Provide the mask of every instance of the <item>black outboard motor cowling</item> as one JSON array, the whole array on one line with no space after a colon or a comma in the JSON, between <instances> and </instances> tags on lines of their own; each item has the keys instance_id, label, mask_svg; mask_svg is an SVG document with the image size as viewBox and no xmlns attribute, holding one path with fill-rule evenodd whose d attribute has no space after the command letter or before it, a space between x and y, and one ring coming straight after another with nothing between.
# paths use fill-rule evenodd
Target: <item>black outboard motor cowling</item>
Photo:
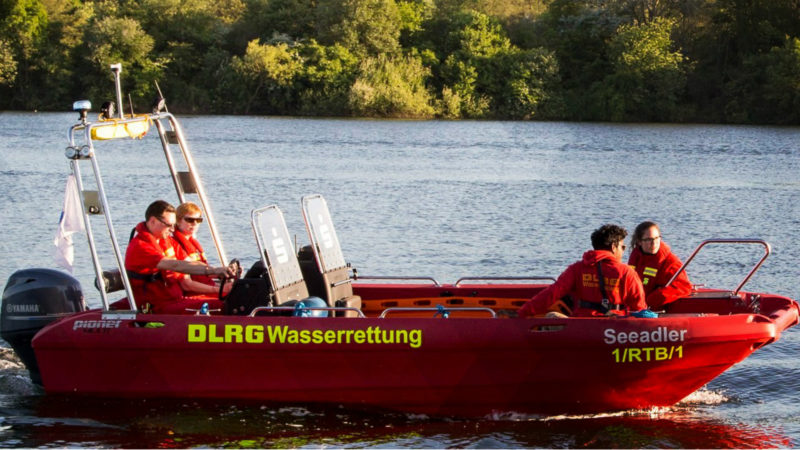
<instances>
[{"instance_id":1,"label":"black outboard motor cowling","mask_svg":"<svg viewBox=\"0 0 800 450\"><path fill-rule=\"evenodd\" d=\"M33 337L48 324L66 315L87 310L79 281L64 272L50 269L34 268L19 270L10 276L4 290L2 300L2 314L0 318L0 337L8 342L29 370L31 378L36 384L42 384L38 366L31 344Z\"/></svg>"}]
</instances>

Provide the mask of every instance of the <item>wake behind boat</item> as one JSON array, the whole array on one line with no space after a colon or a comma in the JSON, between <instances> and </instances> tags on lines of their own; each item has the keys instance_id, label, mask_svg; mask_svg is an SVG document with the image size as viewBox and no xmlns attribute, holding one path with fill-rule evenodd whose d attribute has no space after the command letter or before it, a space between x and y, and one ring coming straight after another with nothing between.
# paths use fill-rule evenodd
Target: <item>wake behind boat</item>
<instances>
[{"instance_id":1,"label":"wake behind boat","mask_svg":"<svg viewBox=\"0 0 800 450\"><path fill-rule=\"evenodd\" d=\"M187 311L183 314L145 314L140 311L148 299L133 296L100 173L96 141L140 136L152 126L156 127L180 203L192 196L202 205L220 261L228 263L200 177L177 119L157 104L151 113L132 117L104 113L105 120L88 121L88 104L78 103L82 120L71 128L67 155L80 197L79 222L85 227L103 307L88 311L79 282L61 271L28 268L11 275L3 295L2 337L10 343L48 394L118 397L150 397L248 399L284 403L328 403L433 414L473 416L499 412L546 413L589 413L673 405L764 345L777 341L782 331L798 323L798 304L788 297L742 290L770 253L770 245L759 239L711 239L700 244L695 254L708 245L760 245L765 255L734 290L699 289L669 305L654 320L629 317L511 319L497 313L515 309L546 287L552 279L468 278L446 285L435 280L393 276L375 280L357 274L345 261L326 201L319 195L304 196L301 203L310 244L296 253L281 210L273 205L253 210L250 218L263 269L255 267L244 277L237 279L222 311ZM105 271L97 251L91 219L100 219L110 238L114 269ZM81 165L89 165L94 176L83 176ZM308 299L312 296L324 299L322 305ZM116 101L122 112L119 86Z\"/></svg>"}]
</instances>

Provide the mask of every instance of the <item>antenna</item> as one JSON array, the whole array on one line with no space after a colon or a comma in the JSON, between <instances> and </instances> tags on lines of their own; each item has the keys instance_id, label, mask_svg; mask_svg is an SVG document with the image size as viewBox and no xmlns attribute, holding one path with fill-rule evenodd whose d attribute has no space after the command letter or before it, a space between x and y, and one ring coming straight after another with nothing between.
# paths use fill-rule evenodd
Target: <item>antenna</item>
<instances>
[{"instance_id":1,"label":"antenna","mask_svg":"<svg viewBox=\"0 0 800 450\"><path fill-rule=\"evenodd\" d=\"M157 100L159 109L163 104L163 109L168 113L169 113L163 94L157 81L155 79L154 82L159 95L159 99ZM158 111L153 111L156 112Z\"/></svg>"},{"instance_id":2,"label":"antenna","mask_svg":"<svg viewBox=\"0 0 800 450\"><path fill-rule=\"evenodd\" d=\"M110 68L114 74L115 80L116 89L118 117L121 119L125 118L123 112L124 112L122 100L121 87L120 74L122 70L122 66L121 63L111 64Z\"/></svg>"}]
</instances>

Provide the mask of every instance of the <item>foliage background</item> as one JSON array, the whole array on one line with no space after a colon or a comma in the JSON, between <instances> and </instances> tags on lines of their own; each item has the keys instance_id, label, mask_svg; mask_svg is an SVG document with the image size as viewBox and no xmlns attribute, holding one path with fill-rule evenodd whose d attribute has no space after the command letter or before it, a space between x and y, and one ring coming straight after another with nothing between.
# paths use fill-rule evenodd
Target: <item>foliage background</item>
<instances>
[{"instance_id":1,"label":"foliage background","mask_svg":"<svg viewBox=\"0 0 800 450\"><path fill-rule=\"evenodd\" d=\"M149 109L158 80L172 111L202 113L447 118L701 122L800 124L800 6L796 0L109 0L0 0L0 109L29 110L65 110L75 99L88 98L96 105L110 98L110 63L123 62L124 87L138 111Z\"/></svg>"}]
</instances>

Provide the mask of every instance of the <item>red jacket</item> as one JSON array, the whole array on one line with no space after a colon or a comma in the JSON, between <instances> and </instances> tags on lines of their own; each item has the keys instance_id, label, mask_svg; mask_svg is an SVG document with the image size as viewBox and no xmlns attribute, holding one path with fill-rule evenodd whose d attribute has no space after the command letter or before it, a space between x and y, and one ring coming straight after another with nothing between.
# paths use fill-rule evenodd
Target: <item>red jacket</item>
<instances>
[{"instance_id":1,"label":"red jacket","mask_svg":"<svg viewBox=\"0 0 800 450\"><path fill-rule=\"evenodd\" d=\"M629 267L615 259L614 255L608 250L592 250L584 253L583 259L569 266L559 277L556 282L535 296L518 310L518 314L521 318L546 313L553 304L565 296L570 295L576 304L572 311L572 316L590 316L602 314L593 309L580 306L580 301L601 304L602 298L598 280L596 264L600 263L605 287L610 304L619 305L625 305L630 311L637 311L647 308L642 284L635 272Z\"/></svg>"},{"instance_id":2,"label":"red jacket","mask_svg":"<svg viewBox=\"0 0 800 450\"><path fill-rule=\"evenodd\" d=\"M172 238L158 239L146 228L145 222L140 222L135 229L136 233L129 243L126 251L125 262L125 267L128 272L134 297L140 307L146 302L151 304L155 311L160 304L174 300L181 299L184 295L179 283L185 274L156 269L158 264L163 258L178 259L183 259L187 256ZM151 279L144 280L145 276Z\"/></svg>"},{"instance_id":3,"label":"red jacket","mask_svg":"<svg viewBox=\"0 0 800 450\"><path fill-rule=\"evenodd\" d=\"M662 241L659 250L656 254L646 254L637 246L631 253L628 263L636 272L642 281L645 291L647 304L653 309L660 309L666 304L674 301L679 298L690 294L693 288L685 271L680 274L669 288L664 287L682 265L680 259L673 253L667 244Z\"/></svg>"},{"instance_id":4,"label":"red jacket","mask_svg":"<svg viewBox=\"0 0 800 450\"><path fill-rule=\"evenodd\" d=\"M192 261L199 261L208 264L205 254L202 247L196 239L192 236L186 235L176 228L172 235L174 239L184 251L187 255L185 259ZM205 275L191 275L192 280L209 285L216 285L212 277Z\"/></svg>"}]
</instances>

